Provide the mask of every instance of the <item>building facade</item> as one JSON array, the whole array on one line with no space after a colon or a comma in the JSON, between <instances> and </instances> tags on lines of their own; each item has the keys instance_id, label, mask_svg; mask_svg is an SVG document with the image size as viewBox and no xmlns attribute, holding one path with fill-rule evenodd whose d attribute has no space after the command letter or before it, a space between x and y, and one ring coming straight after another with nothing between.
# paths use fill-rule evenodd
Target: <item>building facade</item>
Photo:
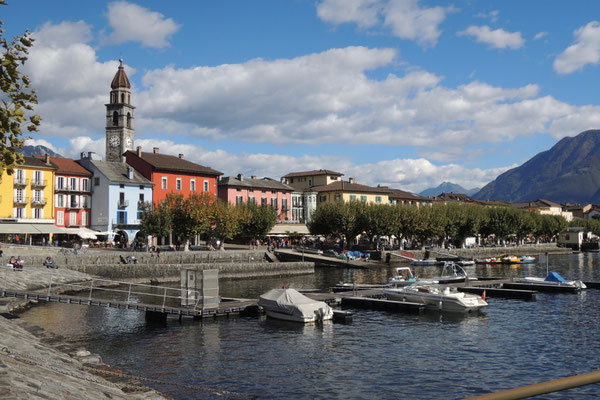
<instances>
[{"instance_id":1,"label":"building facade","mask_svg":"<svg viewBox=\"0 0 600 400\"><path fill-rule=\"evenodd\" d=\"M169 155L160 154L159 149L155 147L152 153L142 152L141 146L134 151L127 151L125 154L127 164L133 167L144 177L154 183L153 196L146 200L155 203L162 201L171 193L181 194L186 197L193 193L206 193L217 197L217 179L222 173L209 167L203 166L184 159L184 155L180 153L177 157Z\"/></svg>"},{"instance_id":2,"label":"building facade","mask_svg":"<svg viewBox=\"0 0 600 400\"><path fill-rule=\"evenodd\" d=\"M72 159L59 157L51 157L50 159L57 167L54 184L55 192L54 196L55 208L55 223L57 227L76 228L86 228L90 226L91 204L91 183L92 173L84 168Z\"/></svg>"},{"instance_id":3,"label":"building facade","mask_svg":"<svg viewBox=\"0 0 600 400\"><path fill-rule=\"evenodd\" d=\"M115 242L124 245L130 244L136 237L140 230L141 205L152 198L152 191L153 183L144 177L132 167L123 162L109 162L101 161L100 157L92 153L82 154L82 156L77 162L86 169L92 172L92 201L93 205L91 212L90 227L95 230L103 232L115 232Z\"/></svg>"},{"instance_id":4,"label":"building facade","mask_svg":"<svg viewBox=\"0 0 600 400\"><path fill-rule=\"evenodd\" d=\"M54 183L56 167L47 156L43 158L25 156L23 164L14 169L14 174L8 175L5 169L1 177L0 192L0 230L1 240L22 243L42 244L50 240L52 234L60 232L58 228L54 226Z\"/></svg>"},{"instance_id":5,"label":"building facade","mask_svg":"<svg viewBox=\"0 0 600 400\"><path fill-rule=\"evenodd\" d=\"M233 205L248 203L252 203L258 205L268 205L277 210L279 221L292 221L292 196L293 188L281 182L266 177L258 179L254 176L247 178L240 174L235 177L222 177L218 183L218 198Z\"/></svg>"},{"instance_id":6,"label":"building facade","mask_svg":"<svg viewBox=\"0 0 600 400\"><path fill-rule=\"evenodd\" d=\"M389 189L381 187L374 187L358 184L351 178L349 181L340 180L326 185L314 187L311 189L317 193L317 204L339 201L361 201L366 203L385 204L389 204Z\"/></svg>"}]
</instances>

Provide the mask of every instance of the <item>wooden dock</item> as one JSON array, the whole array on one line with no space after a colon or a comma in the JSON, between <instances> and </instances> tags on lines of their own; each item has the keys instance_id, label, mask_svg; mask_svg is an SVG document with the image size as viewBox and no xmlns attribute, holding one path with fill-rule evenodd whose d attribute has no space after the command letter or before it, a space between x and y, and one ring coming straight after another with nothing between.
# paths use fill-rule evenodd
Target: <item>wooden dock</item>
<instances>
[{"instance_id":1,"label":"wooden dock","mask_svg":"<svg viewBox=\"0 0 600 400\"><path fill-rule=\"evenodd\" d=\"M304 261L313 262L318 266L329 266L347 268L358 268L367 269L377 267L381 267L382 264L376 261L352 260L344 260L333 257L311 253L303 253L300 251L289 249L279 249L274 251L274 253L281 261Z\"/></svg>"}]
</instances>

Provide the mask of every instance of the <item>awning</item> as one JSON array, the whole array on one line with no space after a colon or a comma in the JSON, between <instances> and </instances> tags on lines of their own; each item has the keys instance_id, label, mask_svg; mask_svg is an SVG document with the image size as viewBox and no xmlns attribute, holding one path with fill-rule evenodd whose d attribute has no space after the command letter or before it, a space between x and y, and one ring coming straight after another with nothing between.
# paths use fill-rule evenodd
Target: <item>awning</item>
<instances>
[{"instance_id":1,"label":"awning","mask_svg":"<svg viewBox=\"0 0 600 400\"><path fill-rule=\"evenodd\" d=\"M97 239L95 232L96 234L96 232L87 228L63 228L64 233L72 235L76 235L83 239L93 239L93 240Z\"/></svg>"},{"instance_id":2,"label":"awning","mask_svg":"<svg viewBox=\"0 0 600 400\"><path fill-rule=\"evenodd\" d=\"M282 235L296 234L305 235L309 235L309 230L305 224L300 224L285 223L281 224L276 224L271 230L267 236Z\"/></svg>"},{"instance_id":3,"label":"awning","mask_svg":"<svg viewBox=\"0 0 600 400\"><path fill-rule=\"evenodd\" d=\"M32 223L0 223L0 233L11 234L45 234L64 233L64 228L59 228L52 224Z\"/></svg>"},{"instance_id":4,"label":"awning","mask_svg":"<svg viewBox=\"0 0 600 400\"><path fill-rule=\"evenodd\" d=\"M116 234L115 232L109 231L103 231L97 232L99 231L93 231L95 235L104 236L115 236Z\"/></svg>"}]
</instances>

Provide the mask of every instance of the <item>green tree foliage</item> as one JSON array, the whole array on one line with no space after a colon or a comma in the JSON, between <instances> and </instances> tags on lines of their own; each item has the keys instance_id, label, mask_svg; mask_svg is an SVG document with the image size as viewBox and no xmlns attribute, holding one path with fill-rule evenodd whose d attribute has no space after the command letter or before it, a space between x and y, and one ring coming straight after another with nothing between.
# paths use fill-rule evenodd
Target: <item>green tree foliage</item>
<instances>
[{"instance_id":1,"label":"green tree foliage","mask_svg":"<svg viewBox=\"0 0 600 400\"><path fill-rule=\"evenodd\" d=\"M263 239L275 225L277 221L277 212L273 207L266 205L256 205L252 202L247 204L239 205L240 211L243 215L247 213L247 217L242 220L240 228L241 235L246 238L255 239Z\"/></svg>"},{"instance_id":2,"label":"green tree foliage","mask_svg":"<svg viewBox=\"0 0 600 400\"><path fill-rule=\"evenodd\" d=\"M0 107L0 174L6 169L11 175L15 166L23 164L23 156L19 151L27 138L22 136L22 125L27 124L26 129L31 132L37 131L41 118L37 115L32 115L33 104L37 104L37 98L36 91L31 89L30 80L28 76L21 73L18 69L26 62L28 51L33 43L30 33L26 31L23 35L14 37L10 42L3 37L4 31L1 27L4 22L0 21L0 45L2 52L0 63L0 90L2 91ZM0 5L5 5L5 0L0 0Z\"/></svg>"},{"instance_id":3,"label":"green tree foliage","mask_svg":"<svg viewBox=\"0 0 600 400\"><path fill-rule=\"evenodd\" d=\"M159 203L153 208L151 203L146 202L141 205L141 231L146 235L151 235L157 237L164 237L169 235L172 227L172 213L166 202Z\"/></svg>"},{"instance_id":4,"label":"green tree foliage","mask_svg":"<svg viewBox=\"0 0 600 400\"><path fill-rule=\"evenodd\" d=\"M583 219L579 218L572 220L569 224L569 226L574 227L582 227L586 228L586 230L590 231L596 235L600 235L600 221L596 219Z\"/></svg>"},{"instance_id":5,"label":"green tree foliage","mask_svg":"<svg viewBox=\"0 0 600 400\"><path fill-rule=\"evenodd\" d=\"M239 207L235 207L228 203L218 200L212 204L211 211L211 228L209 233L212 238L218 238L223 246L225 239L231 240L232 239L241 233L242 225L243 223L248 221L250 216L246 208Z\"/></svg>"}]
</instances>

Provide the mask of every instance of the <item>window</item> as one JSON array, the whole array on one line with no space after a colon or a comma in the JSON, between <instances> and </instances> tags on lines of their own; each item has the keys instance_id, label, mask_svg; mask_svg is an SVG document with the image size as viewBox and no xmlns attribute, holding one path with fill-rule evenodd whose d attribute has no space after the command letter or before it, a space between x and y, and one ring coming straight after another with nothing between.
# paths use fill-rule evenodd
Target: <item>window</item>
<instances>
[{"instance_id":1,"label":"window","mask_svg":"<svg viewBox=\"0 0 600 400\"><path fill-rule=\"evenodd\" d=\"M236 196L236 205L242 204L243 202L243 196Z\"/></svg>"},{"instance_id":2,"label":"window","mask_svg":"<svg viewBox=\"0 0 600 400\"><path fill-rule=\"evenodd\" d=\"M100 184L100 179L99 177L95 177L94 180L94 186L99 186Z\"/></svg>"},{"instance_id":3,"label":"window","mask_svg":"<svg viewBox=\"0 0 600 400\"><path fill-rule=\"evenodd\" d=\"M26 209L24 208L15 208L14 210L14 214L16 218L26 218Z\"/></svg>"},{"instance_id":4,"label":"window","mask_svg":"<svg viewBox=\"0 0 600 400\"><path fill-rule=\"evenodd\" d=\"M33 193L34 201L39 204L42 201L43 197L43 192L40 190L34 190Z\"/></svg>"},{"instance_id":5,"label":"window","mask_svg":"<svg viewBox=\"0 0 600 400\"><path fill-rule=\"evenodd\" d=\"M120 184L120 188L124 189L125 188L125 184Z\"/></svg>"},{"instance_id":6,"label":"window","mask_svg":"<svg viewBox=\"0 0 600 400\"><path fill-rule=\"evenodd\" d=\"M118 112L116 111L114 111L112 117L112 122L113 126L118 126L118 118L119 120Z\"/></svg>"},{"instance_id":7,"label":"window","mask_svg":"<svg viewBox=\"0 0 600 400\"><path fill-rule=\"evenodd\" d=\"M288 200L284 198L283 200L282 198L282 207L283 211L287 211L288 209Z\"/></svg>"},{"instance_id":8,"label":"window","mask_svg":"<svg viewBox=\"0 0 600 400\"><path fill-rule=\"evenodd\" d=\"M264 206L268 205L267 199L266 197L262 197L261 200L261 205L265 205Z\"/></svg>"},{"instance_id":9,"label":"window","mask_svg":"<svg viewBox=\"0 0 600 400\"><path fill-rule=\"evenodd\" d=\"M69 181L69 190L77 190L77 179L75 178L70 178Z\"/></svg>"},{"instance_id":10,"label":"window","mask_svg":"<svg viewBox=\"0 0 600 400\"><path fill-rule=\"evenodd\" d=\"M276 198L272 198L271 201L271 205L274 209L278 209L278 199Z\"/></svg>"},{"instance_id":11,"label":"window","mask_svg":"<svg viewBox=\"0 0 600 400\"><path fill-rule=\"evenodd\" d=\"M120 224L126 224L127 222L127 213L124 211L117 211L117 223Z\"/></svg>"},{"instance_id":12,"label":"window","mask_svg":"<svg viewBox=\"0 0 600 400\"><path fill-rule=\"evenodd\" d=\"M69 197L69 204L70 208L76 208L78 206L77 201L77 197L76 195L72 195L70 196Z\"/></svg>"},{"instance_id":13,"label":"window","mask_svg":"<svg viewBox=\"0 0 600 400\"><path fill-rule=\"evenodd\" d=\"M88 179L82 179L81 182L81 189L84 191L89 191L89 183Z\"/></svg>"},{"instance_id":14,"label":"window","mask_svg":"<svg viewBox=\"0 0 600 400\"><path fill-rule=\"evenodd\" d=\"M248 189L248 192L253 193L254 191L254 189Z\"/></svg>"},{"instance_id":15,"label":"window","mask_svg":"<svg viewBox=\"0 0 600 400\"><path fill-rule=\"evenodd\" d=\"M363 195L361 195L361 200L362 202L366 202L367 200L367 196Z\"/></svg>"},{"instance_id":16,"label":"window","mask_svg":"<svg viewBox=\"0 0 600 400\"><path fill-rule=\"evenodd\" d=\"M127 128L131 128L131 115L128 111L127 116Z\"/></svg>"},{"instance_id":17,"label":"window","mask_svg":"<svg viewBox=\"0 0 600 400\"><path fill-rule=\"evenodd\" d=\"M255 202L255 198L253 197L249 197L248 199L248 203L251 204L256 204Z\"/></svg>"},{"instance_id":18,"label":"window","mask_svg":"<svg viewBox=\"0 0 600 400\"><path fill-rule=\"evenodd\" d=\"M33 218L38 219L42 219L43 217L43 208L34 208L33 211Z\"/></svg>"},{"instance_id":19,"label":"window","mask_svg":"<svg viewBox=\"0 0 600 400\"><path fill-rule=\"evenodd\" d=\"M204 180L203 184L204 186L203 190L205 191L203 192L209 192L209 182L208 180Z\"/></svg>"},{"instance_id":20,"label":"window","mask_svg":"<svg viewBox=\"0 0 600 400\"><path fill-rule=\"evenodd\" d=\"M90 203L89 198L88 196L81 196L81 200L82 202L81 207L84 208L88 208L90 207Z\"/></svg>"},{"instance_id":21,"label":"window","mask_svg":"<svg viewBox=\"0 0 600 400\"><path fill-rule=\"evenodd\" d=\"M350 195L350 201L355 201L356 199L356 195Z\"/></svg>"},{"instance_id":22,"label":"window","mask_svg":"<svg viewBox=\"0 0 600 400\"><path fill-rule=\"evenodd\" d=\"M381 203L382 201L382 200L381 196L376 196L376 203Z\"/></svg>"},{"instance_id":23,"label":"window","mask_svg":"<svg viewBox=\"0 0 600 400\"><path fill-rule=\"evenodd\" d=\"M142 202L143 204L144 200L144 193L140 193L139 196L139 202Z\"/></svg>"},{"instance_id":24,"label":"window","mask_svg":"<svg viewBox=\"0 0 600 400\"><path fill-rule=\"evenodd\" d=\"M312 179L309 179L309 186L312 186Z\"/></svg>"},{"instance_id":25,"label":"window","mask_svg":"<svg viewBox=\"0 0 600 400\"><path fill-rule=\"evenodd\" d=\"M182 191L182 182L181 178L176 178L176 190L180 191L181 189Z\"/></svg>"},{"instance_id":26,"label":"window","mask_svg":"<svg viewBox=\"0 0 600 400\"><path fill-rule=\"evenodd\" d=\"M319 201L321 202L325 202L327 201L327 197L326 195L323 195L319 196Z\"/></svg>"},{"instance_id":27,"label":"window","mask_svg":"<svg viewBox=\"0 0 600 400\"><path fill-rule=\"evenodd\" d=\"M271 193L272 195L276 195L276 191L274 190L272 190Z\"/></svg>"},{"instance_id":28,"label":"window","mask_svg":"<svg viewBox=\"0 0 600 400\"><path fill-rule=\"evenodd\" d=\"M65 189L65 178L63 177L57 177L57 185L56 189L60 190Z\"/></svg>"},{"instance_id":29,"label":"window","mask_svg":"<svg viewBox=\"0 0 600 400\"><path fill-rule=\"evenodd\" d=\"M196 183L195 179L191 179L190 182L190 191L195 192L196 190Z\"/></svg>"},{"instance_id":30,"label":"window","mask_svg":"<svg viewBox=\"0 0 600 400\"><path fill-rule=\"evenodd\" d=\"M167 189L167 177L162 177L161 182L161 189Z\"/></svg>"},{"instance_id":31,"label":"window","mask_svg":"<svg viewBox=\"0 0 600 400\"><path fill-rule=\"evenodd\" d=\"M21 202L25 201L24 194L24 190L22 189L15 189L15 199L13 199L17 202Z\"/></svg>"},{"instance_id":32,"label":"window","mask_svg":"<svg viewBox=\"0 0 600 400\"><path fill-rule=\"evenodd\" d=\"M290 178L290 183L294 183L294 178Z\"/></svg>"},{"instance_id":33,"label":"window","mask_svg":"<svg viewBox=\"0 0 600 400\"><path fill-rule=\"evenodd\" d=\"M123 93L121 93L121 103L125 103L125 94Z\"/></svg>"},{"instance_id":34,"label":"window","mask_svg":"<svg viewBox=\"0 0 600 400\"><path fill-rule=\"evenodd\" d=\"M238 192L241 192L241 188L236 188L237 193Z\"/></svg>"},{"instance_id":35,"label":"window","mask_svg":"<svg viewBox=\"0 0 600 400\"><path fill-rule=\"evenodd\" d=\"M89 225L88 220L88 213L84 211L84 212L81 213L81 224L82 226L86 226Z\"/></svg>"},{"instance_id":36,"label":"window","mask_svg":"<svg viewBox=\"0 0 600 400\"><path fill-rule=\"evenodd\" d=\"M334 196L334 200L337 201L341 199L341 195L339 194L335 194Z\"/></svg>"},{"instance_id":37,"label":"window","mask_svg":"<svg viewBox=\"0 0 600 400\"><path fill-rule=\"evenodd\" d=\"M64 196L59 194L58 196L57 194L56 207L64 207Z\"/></svg>"},{"instance_id":38,"label":"window","mask_svg":"<svg viewBox=\"0 0 600 400\"><path fill-rule=\"evenodd\" d=\"M77 212L70 212L69 215L69 225L72 226L77 226Z\"/></svg>"},{"instance_id":39,"label":"window","mask_svg":"<svg viewBox=\"0 0 600 400\"><path fill-rule=\"evenodd\" d=\"M43 182L43 172L41 171L34 171L34 175L33 179L35 183L40 184Z\"/></svg>"},{"instance_id":40,"label":"window","mask_svg":"<svg viewBox=\"0 0 600 400\"><path fill-rule=\"evenodd\" d=\"M266 194L266 190L262 190L261 193Z\"/></svg>"},{"instance_id":41,"label":"window","mask_svg":"<svg viewBox=\"0 0 600 400\"><path fill-rule=\"evenodd\" d=\"M64 225L64 211L57 211L56 217L56 221L57 225Z\"/></svg>"}]
</instances>

